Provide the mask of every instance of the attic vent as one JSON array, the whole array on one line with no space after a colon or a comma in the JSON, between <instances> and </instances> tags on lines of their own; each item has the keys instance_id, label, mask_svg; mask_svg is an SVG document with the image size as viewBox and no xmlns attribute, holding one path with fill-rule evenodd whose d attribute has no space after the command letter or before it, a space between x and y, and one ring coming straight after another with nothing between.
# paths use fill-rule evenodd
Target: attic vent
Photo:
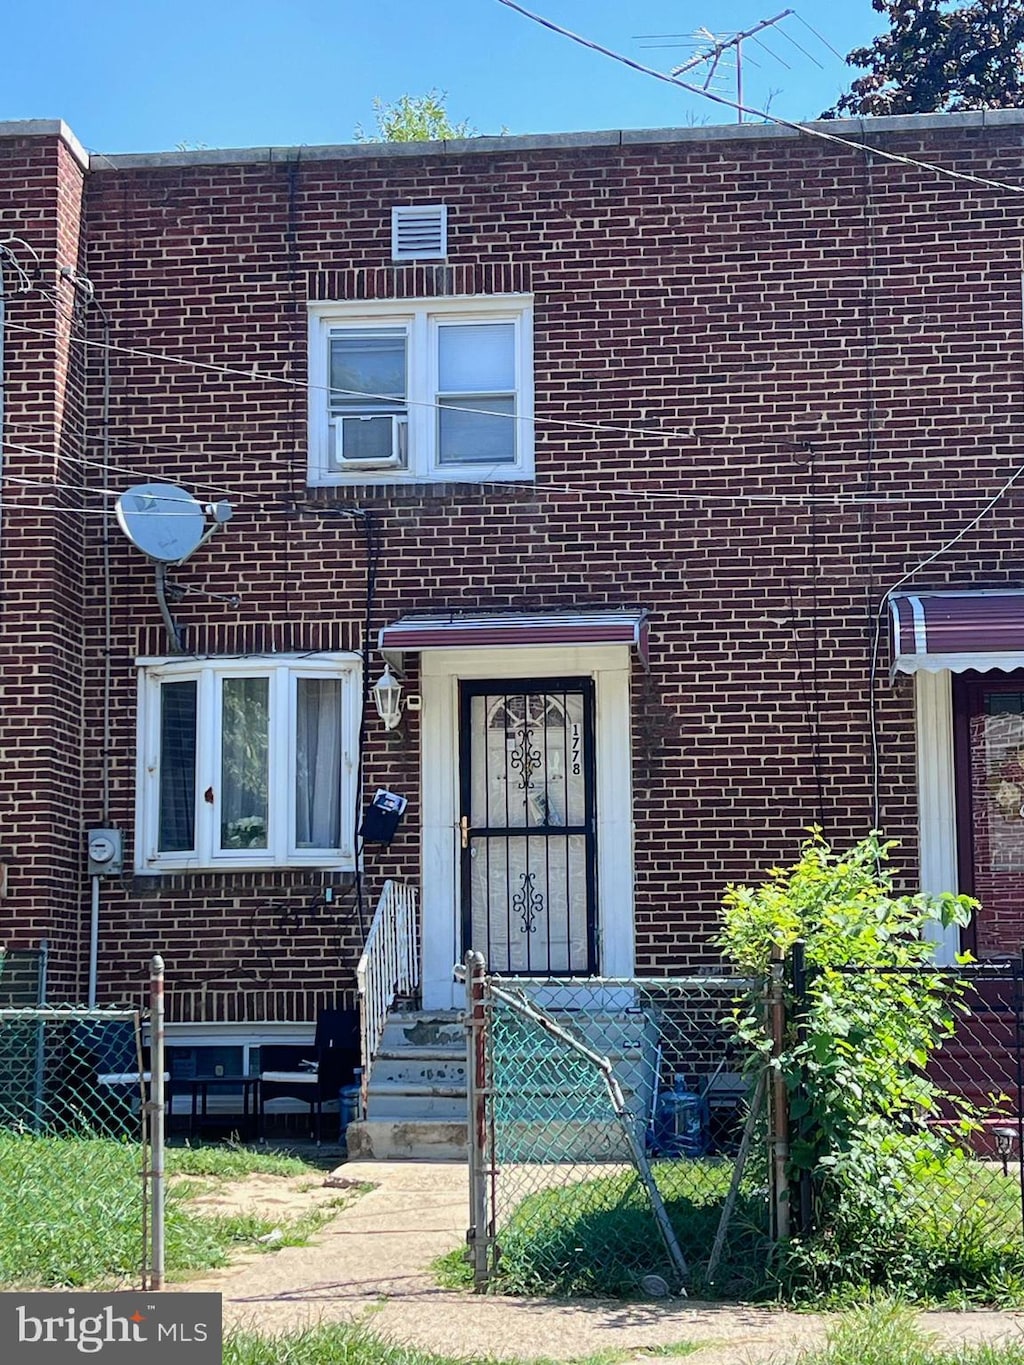
<instances>
[{"instance_id":1,"label":"attic vent","mask_svg":"<svg viewBox=\"0 0 1024 1365\"><path fill-rule=\"evenodd\" d=\"M447 254L447 207L443 205L399 205L392 208L392 258L398 260L431 259L445 258Z\"/></svg>"}]
</instances>

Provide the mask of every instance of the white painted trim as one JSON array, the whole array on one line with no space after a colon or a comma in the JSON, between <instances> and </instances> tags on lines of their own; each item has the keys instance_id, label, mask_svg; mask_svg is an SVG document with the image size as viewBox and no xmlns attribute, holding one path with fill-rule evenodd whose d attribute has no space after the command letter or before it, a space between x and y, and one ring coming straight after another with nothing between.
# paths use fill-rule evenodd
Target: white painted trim
<instances>
[{"instance_id":1,"label":"white painted trim","mask_svg":"<svg viewBox=\"0 0 1024 1365\"><path fill-rule=\"evenodd\" d=\"M958 890L956 807L953 734L952 684L950 671L930 672L920 671L915 678L915 714L919 824L919 876L921 890L932 894ZM951 964L960 948L959 929L954 925L943 931L937 926L931 935L938 944L936 959L942 964Z\"/></svg>"},{"instance_id":2,"label":"white painted trim","mask_svg":"<svg viewBox=\"0 0 1024 1365\"><path fill-rule=\"evenodd\" d=\"M353 829L355 816L361 668L359 655L336 651L331 653L188 658L178 656L137 660L138 678L135 871L143 875L207 870L230 871L293 867L346 871L354 869ZM224 679L232 677L265 677L268 681L270 738L268 758L268 848L251 851L220 849L219 774L221 695ZM326 678L341 681L341 846L336 849L297 849L294 838L297 686L299 678ZM196 682L197 727L195 801L195 848L185 853L158 852L161 686L166 682ZM203 803L199 793L214 791L213 804Z\"/></svg>"},{"instance_id":3,"label":"white painted trim","mask_svg":"<svg viewBox=\"0 0 1024 1365\"><path fill-rule=\"evenodd\" d=\"M599 966L602 976L630 977L634 969L634 888L630 703L629 699L630 649L626 645L567 648L532 647L423 651L421 665L422 720L421 785L423 807L421 901L423 1008L449 1008L461 1000L462 988L453 984L452 967L461 957L459 901L458 760L458 684L461 679L591 676L595 681L598 920Z\"/></svg>"},{"instance_id":4,"label":"white painted trim","mask_svg":"<svg viewBox=\"0 0 1024 1365\"><path fill-rule=\"evenodd\" d=\"M971 670L982 672L1002 671L1009 672L1024 668L1024 651L1001 651L1003 652L903 655L897 656L892 667L893 673L914 674L924 672L938 673L943 671L960 672Z\"/></svg>"},{"instance_id":5,"label":"white painted trim","mask_svg":"<svg viewBox=\"0 0 1024 1365\"><path fill-rule=\"evenodd\" d=\"M533 401L533 301L530 295L508 294L402 299L317 302L308 304L308 486L338 486L355 482L386 484L417 482L530 481L534 475ZM440 464L437 450L436 321L511 322L516 330L516 413L516 457L514 461ZM329 339L333 329L392 326L408 328L407 373L407 468L332 469L329 458Z\"/></svg>"}]
</instances>

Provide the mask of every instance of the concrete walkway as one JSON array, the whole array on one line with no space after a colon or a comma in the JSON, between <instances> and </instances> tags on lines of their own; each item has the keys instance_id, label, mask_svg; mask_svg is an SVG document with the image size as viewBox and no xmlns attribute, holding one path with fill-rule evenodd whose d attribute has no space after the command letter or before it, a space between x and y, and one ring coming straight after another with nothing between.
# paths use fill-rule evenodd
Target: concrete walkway
<instances>
[{"instance_id":1,"label":"concrete walkway","mask_svg":"<svg viewBox=\"0 0 1024 1365\"><path fill-rule=\"evenodd\" d=\"M788 1361L805 1348L822 1340L829 1321L825 1316L679 1300L636 1302L598 1300L556 1301L501 1298L440 1289L430 1271L431 1261L463 1242L467 1218L467 1172L462 1164L351 1162L337 1169L337 1179L377 1185L323 1229L314 1245L255 1257L179 1287L223 1293L225 1325L245 1325L272 1333L322 1322L361 1320L389 1339L473 1361L485 1359L571 1361L600 1351L701 1343L694 1365L742 1365L746 1362ZM922 1325L948 1342L1024 1337L1024 1313L922 1313Z\"/></svg>"}]
</instances>

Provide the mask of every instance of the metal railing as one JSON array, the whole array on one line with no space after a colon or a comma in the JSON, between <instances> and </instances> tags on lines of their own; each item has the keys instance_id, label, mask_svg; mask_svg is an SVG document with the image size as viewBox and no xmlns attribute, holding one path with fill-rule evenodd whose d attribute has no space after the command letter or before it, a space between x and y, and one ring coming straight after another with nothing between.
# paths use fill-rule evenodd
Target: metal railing
<instances>
[{"instance_id":1,"label":"metal railing","mask_svg":"<svg viewBox=\"0 0 1024 1365\"><path fill-rule=\"evenodd\" d=\"M383 1036L388 1014L397 997L415 990L419 983L417 931L417 895L415 886L388 880L384 885L357 969L357 985L359 997L362 1075L361 1105L365 1115L370 1073Z\"/></svg>"}]
</instances>

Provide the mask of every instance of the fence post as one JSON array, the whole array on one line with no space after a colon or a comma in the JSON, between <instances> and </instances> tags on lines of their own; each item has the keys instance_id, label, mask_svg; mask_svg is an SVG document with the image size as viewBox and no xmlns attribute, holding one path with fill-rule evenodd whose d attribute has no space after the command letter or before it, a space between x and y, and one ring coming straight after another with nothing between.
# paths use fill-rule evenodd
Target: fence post
<instances>
[{"instance_id":1,"label":"fence post","mask_svg":"<svg viewBox=\"0 0 1024 1365\"><path fill-rule=\"evenodd\" d=\"M791 1216L788 1174L789 1144L789 1122L786 1083L778 1061L784 1049L786 1018L784 987L784 965L781 950L773 949L769 990L770 1024L773 1062L770 1112L770 1142L773 1155L772 1176L775 1242L786 1242L791 1236Z\"/></svg>"},{"instance_id":2,"label":"fence post","mask_svg":"<svg viewBox=\"0 0 1024 1365\"><path fill-rule=\"evenodd\" d=\"M806 946L803 940L797 940L792 947L792 979L797 1035L798 1042L802 1042L806 1034L805 1016L807 1005L807 985ZM801 1169L799 1173L799 1186L798 1214L796 1230L799 1235L806 1236L811 1233L813 1221L813 1187L811 1170ZM807 1080L805 1072L801 1078L801 1093L806 1088Z\"/></svg>"},{"instance_id":3,"label":"fence post","mask_svg":"<svg viewBox=\"0 0 1024 1365\"><path fill-rule=\"evenodd\" d=\"M165 1069L164 1002L164 962L159 954L151 959L150 1000L150 1130L151 1226L152 1244L150 1289L159 1290L164 1289L165 1267L164 1220L164 1156L165 1120L164 1073Z\"/></svg>"},{"instance_id":4,"label":"fence post","mask_svg":"<svg viewBox=\"0 0 1024 1365\"><path fill-rule=\"evenodd\" d=\"M465 955L467 1054L467 1112L471 1226L466 1234L474 1275L474 1290L481 1293L486 1289L489 1275L488 1244L487 1169L487 1055L485 999L485 960L481 953L470 950Z\"/></svg>"},{"instance_id":5,"label":"fence post","mask_svg":"<svg viewBox=\"0 0 1024 1365\"><path fill-rule=\"evenodd\" d=\"M1017 1125L1017 1144L1018 1177L1021 1205L1021 1229L1024 1236L1024 949L1023 947L1015 971L1014 994L1015 1028L1015 1068Z\"/></svg>"}]
</instances>

